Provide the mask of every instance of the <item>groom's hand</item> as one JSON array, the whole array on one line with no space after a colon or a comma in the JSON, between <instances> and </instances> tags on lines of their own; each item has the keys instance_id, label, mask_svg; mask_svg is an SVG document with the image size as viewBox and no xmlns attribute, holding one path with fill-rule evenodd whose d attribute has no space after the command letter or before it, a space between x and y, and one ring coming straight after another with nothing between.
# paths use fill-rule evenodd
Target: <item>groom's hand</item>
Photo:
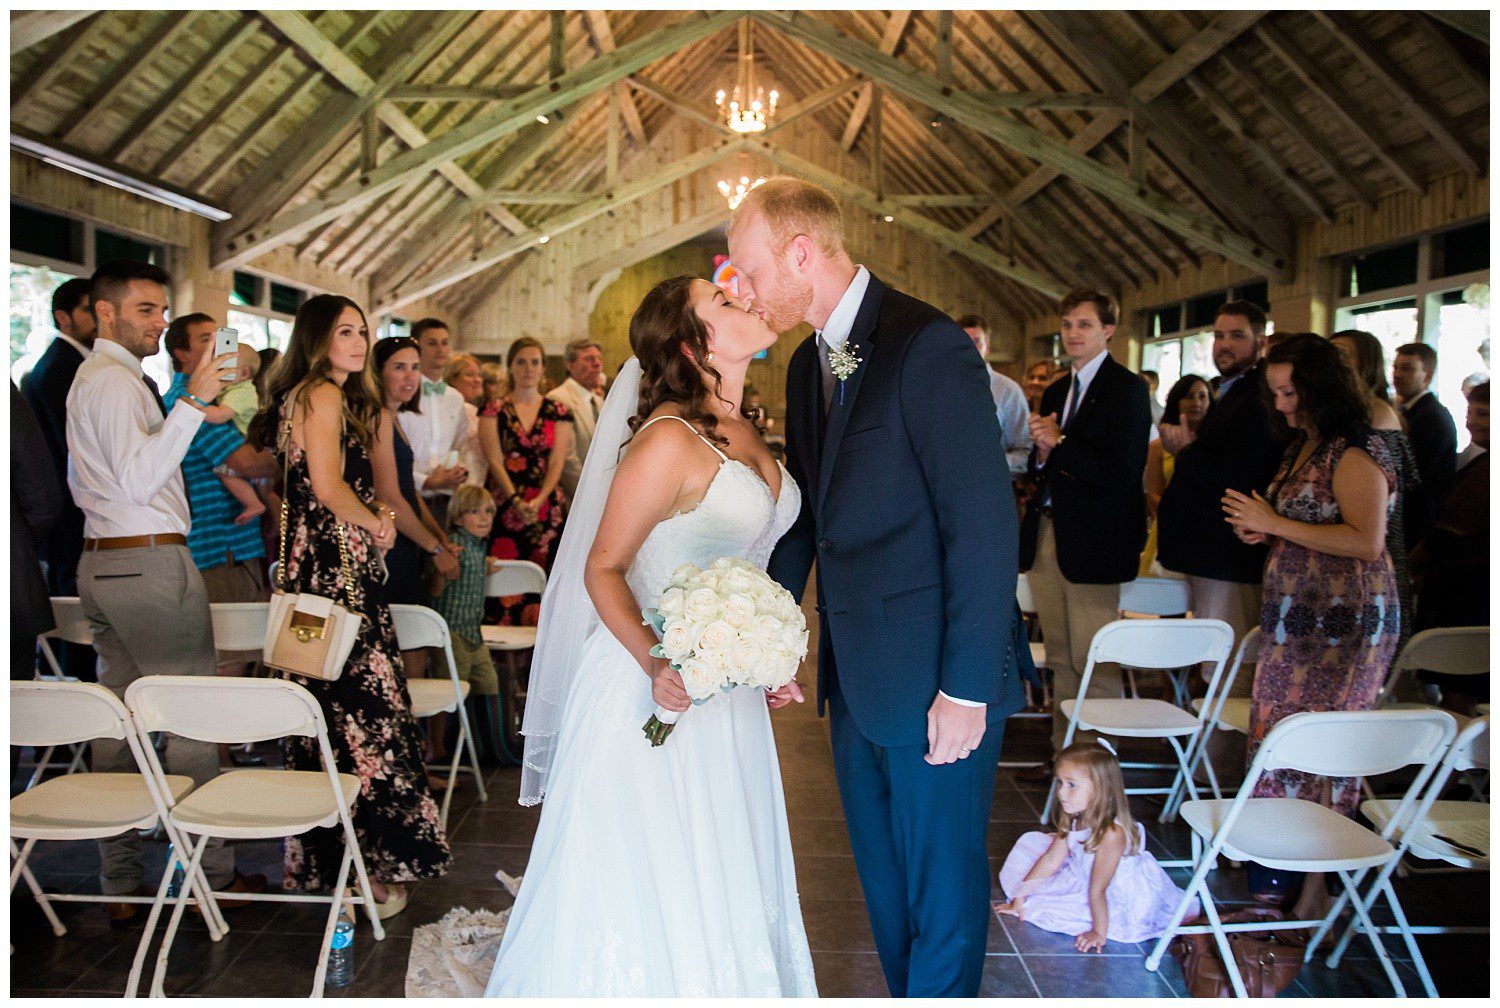
<instances>
[{"instance_id":1,"label":"groom's hand","mask_svg":"<svg viewBox=\"0 0 1500 1008\"><path fill-rule=\"evenodd\" d=\"M977 748L984 735L986 726L986 708L982 706L967 706L953 702L940 694L934 700L927 717L929 751L923 758L931 765L947 764L966 758Z\"/></svg>"}]
</instances>

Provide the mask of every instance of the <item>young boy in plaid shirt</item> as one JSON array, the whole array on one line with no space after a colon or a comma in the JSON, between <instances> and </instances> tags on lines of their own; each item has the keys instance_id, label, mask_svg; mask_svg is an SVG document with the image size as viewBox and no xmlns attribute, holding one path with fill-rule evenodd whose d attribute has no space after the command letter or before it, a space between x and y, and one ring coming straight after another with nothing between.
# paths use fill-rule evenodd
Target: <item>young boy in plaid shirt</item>
<instances>
[{"instance_id":1,"label":"young boy in plaid shirt","mask_svg":"<svg viewBox=\"0 0 1500 1008\"><path fill-rule=\"evenodd\" d=\"M455 489L447 514L451 541L461 546L458 578L447 583L432 605L449 625L455 666L460 680L470 683L472 698L498 698L498 677L490 652L484 644L480 627L484 607L486 580L498 561L487 556L488 540L495 513L494 501L484 488L465 484ZM475 703L480 717L472 718L480 749L498 755L493 732L497 719L489 711L494 705L489 699L480 699Z\"/></svg>"}]
</instances>

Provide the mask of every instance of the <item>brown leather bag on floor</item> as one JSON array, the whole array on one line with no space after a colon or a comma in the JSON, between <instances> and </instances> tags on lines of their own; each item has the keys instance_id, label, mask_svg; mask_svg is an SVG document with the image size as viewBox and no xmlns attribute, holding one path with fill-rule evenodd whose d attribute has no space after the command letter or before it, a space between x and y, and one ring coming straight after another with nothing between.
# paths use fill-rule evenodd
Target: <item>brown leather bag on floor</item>
<instances>
[{"instance_id":1,"label":"brown leather bag on floor","mask_svg":"<svg viewBox=\"0 0 1500 1008\"><path fill-rule=\"evenodd\" d=\"M1274 997L1291 986L1301 969L1308 936L1306 930L1283 930L1230 932L1228 940L1247 992L1253 998ZM1195 998L1233 998L1235 994L1212 933L1180 935L1170 943L1169 950L1181 965L1188 995ZM1285 920L1280 912L1264 908L1251 908L1220 916L1224 924ZM1200 916L1185 924L1206 925L1206 918Z\"/></svg>"}]
</instances>

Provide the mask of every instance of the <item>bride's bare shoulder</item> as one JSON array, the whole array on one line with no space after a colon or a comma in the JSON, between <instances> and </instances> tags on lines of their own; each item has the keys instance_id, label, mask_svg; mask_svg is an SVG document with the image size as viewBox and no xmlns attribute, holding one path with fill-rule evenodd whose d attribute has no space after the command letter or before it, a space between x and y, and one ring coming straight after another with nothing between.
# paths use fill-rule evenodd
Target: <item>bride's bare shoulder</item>
<instances>
[{"instance_id":1,"label":"bride's bare shoulder","mask_svg":"<svg viewBox=\"0 0 1500 1008\"><path fill-rule=\"evenodd\" d=\"M627 445L625 457L645 458L656 461L679 456L688 451L698 442L696 428L683 418L675 404L663 404L644 419Z\"/></svg>"}]
</instances>

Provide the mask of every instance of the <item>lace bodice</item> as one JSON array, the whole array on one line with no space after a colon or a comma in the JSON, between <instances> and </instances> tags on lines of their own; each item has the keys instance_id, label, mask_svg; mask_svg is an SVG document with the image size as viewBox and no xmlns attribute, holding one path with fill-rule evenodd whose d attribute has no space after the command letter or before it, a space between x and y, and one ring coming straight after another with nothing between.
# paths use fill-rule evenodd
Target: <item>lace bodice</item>
<instances>
[{"instance_id":1,"label":"lace bodice","mask_svg":"<svg viewBox=\"0 0 1500 1008\"><path fill-rule=\"evenodd\" d=\"M700 504L692 510L677 514L657 524L641 547L626 577L629 586L643 609L653 608L672 572L684 562L704 567L720 557L738 557L764 569L776 544L796 519L801 505L800 490L782 466L780 497L773 499L771 487L748 465L720 454L722 463Z\"/></svg>"}]
</instances>

